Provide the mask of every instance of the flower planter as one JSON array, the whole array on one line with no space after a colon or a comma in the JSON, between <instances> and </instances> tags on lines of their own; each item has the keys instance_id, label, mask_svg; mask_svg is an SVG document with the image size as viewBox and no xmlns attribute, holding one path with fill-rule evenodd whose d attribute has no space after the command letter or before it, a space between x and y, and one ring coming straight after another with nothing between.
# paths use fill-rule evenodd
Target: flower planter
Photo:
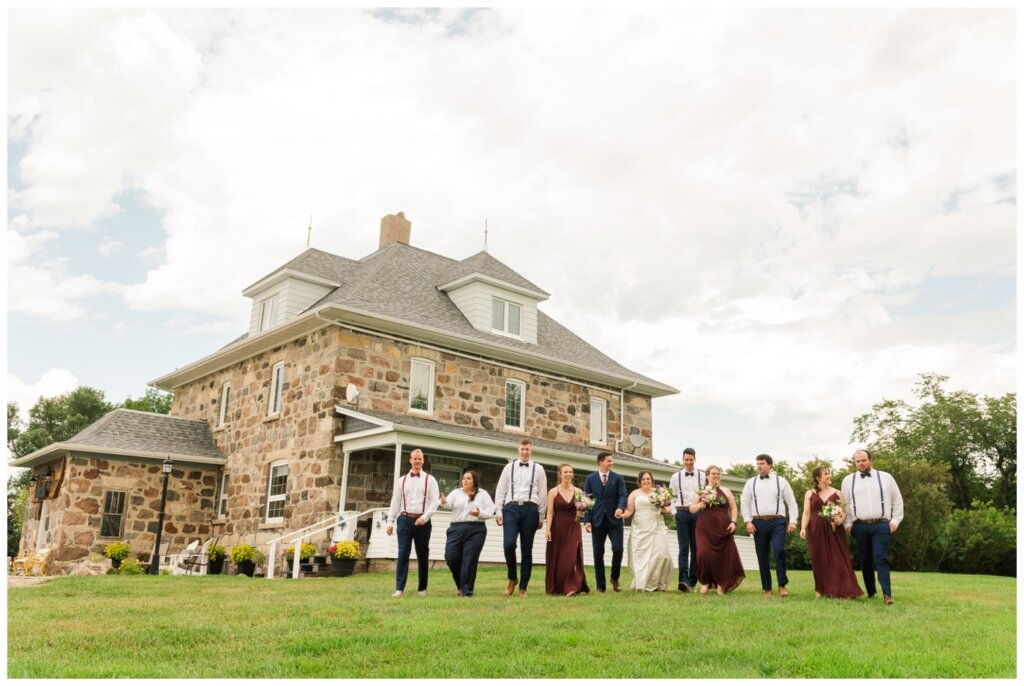
<instances>
[{"instance_id":1,"label":"flower planter","mask_svg":"<svg viewBox=\"0 0 1024 686\"><path fill-rule=\"evenodd\" d=\"M238 572L245 575L249 577L253 577L255 572L255 568L256 566L255 562L249 561L245 561L237 563L237 568Z\"/></svg>"},{"instance_id":2,"label":"flower planter","mask_svg":"<svg viewBox=\"0 0 1024 686\"><path fill-rule=\"evenodd\" d=\"M355 559L347 558L336 558L332 558L332 566L333 576L340 577L350 576L353 574L356 561Z\"/></svg>"},{"instance_id":3,"label":"flower planter","mask_svg":"<svg viewBox=\"0 0 1024 686\"><path fill-rule=\"evenodd\" d=\"M113 559L112 557L111 562L113 569L119 569L121 565L122 561L121 559Z\"/></svg>"},{"instance_id":4,"label":"flower planter","mask_svg":"<svg viewBox=\"0 0 1024 686\"><path fill-rule=\"evenodd\" d=\"M210 560L208 563L208 574L215 575L219 575L223 572L224 558L220 558L215 560Z\"/></svg>"}]
</instances>

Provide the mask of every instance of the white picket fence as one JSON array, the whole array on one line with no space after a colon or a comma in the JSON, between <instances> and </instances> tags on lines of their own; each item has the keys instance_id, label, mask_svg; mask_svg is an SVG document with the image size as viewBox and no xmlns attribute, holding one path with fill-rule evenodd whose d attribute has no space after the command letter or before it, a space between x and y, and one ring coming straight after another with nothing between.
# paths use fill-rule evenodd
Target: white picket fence
<instances>
[{"instance_id":1,"label":"white picket fence","mask_svg":"<svg viewBox=\"0 0 1024 686\"><path fill-rule=\"evenodd\" d=\"M374 512L366 555L367 559L397 559L397 536L386 536L385 509ZM430 560L443 561L447 529L450 522L450 512L438 511L431 518L433 524L429 546ZM486 521L487 536L480 558L482 562L504 563L502 529L491 519ZM757 571L758 567L752 537L738 534L734 538L744 569ZM543 529L537 531L533 547L533 560L535 564L545 564L546 542ZM585 565L593 565L592 537L584 531L583 549ZM674 566L678 556L678 543L675 531L668 530L667 538ZM611 544L606 542L605 564L609 566L611 559ZM624 532L624 546L627 546L632 527L626 526ZM624 555L623 565L627 565L628 557ZM413 549L412 560L417 558Z\"/></svg>"}]
</instances>

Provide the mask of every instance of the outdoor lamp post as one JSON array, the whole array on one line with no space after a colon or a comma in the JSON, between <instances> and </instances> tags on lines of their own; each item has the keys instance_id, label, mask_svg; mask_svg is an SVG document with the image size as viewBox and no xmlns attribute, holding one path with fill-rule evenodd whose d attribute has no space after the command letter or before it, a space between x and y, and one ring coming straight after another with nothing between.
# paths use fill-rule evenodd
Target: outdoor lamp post
<instances>
[{"instance_id":1,"label":"outdoor lamp post","mask_svg":"<svg viewBox=\"0 0 1024 686\"><path fill-rule=\"evenodd\" d=\"M173 463L169 455L162 463L163 482L162 493L155 547L153 555L149 568L149 574L154 575L159 574L160 554L160 549L164 518L167 494L168 480L173 467Z\"/></svg>"}]
</instances>

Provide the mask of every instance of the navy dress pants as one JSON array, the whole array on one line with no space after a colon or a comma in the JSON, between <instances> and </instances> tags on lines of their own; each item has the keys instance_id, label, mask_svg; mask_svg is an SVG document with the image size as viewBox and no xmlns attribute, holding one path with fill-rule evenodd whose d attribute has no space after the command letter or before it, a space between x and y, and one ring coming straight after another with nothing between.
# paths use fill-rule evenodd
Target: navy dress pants
<instances>
[{"instance_id":1,"label":"navy dress pants","mask_svg":"<svg viewBox=\"0 0 1024 686\"><path fill-rule=\"evenodd\" d=\"M445 559L456 586L462 596L468 597L473 595L479 559L486 537L486 525L482 522L462 522L451 524L447 531L445 554Z\"/></svg>"},{"instance_id":2,"label":"navy dress pants","mask_svg":"<svg viewBox=\"0 0 1024 686\"><path fill-rule=\"evenodd\" d=\"M519 580L519 587L524 591L527 587L532 573L532 550L535 536L539 522L539 509L535 504L521 505L510 503L505 505L502 513L503 517L502 527L504 552L508 571L508 579L512 581ZM517 575L516 564L516 556L517 540L521 545L521 574Z\"/></svg>"},{"instance_id":3,"label":"navy dress pants","mask_svg":"<svg viewBox=\"0 0 1024 686\"><path fill-rule=\"evenodd\" d=\"M599 526L593 524L591 529L592 539L596 588L606 590L605 566L604 562L605 544L606 540L610 538L612 547L611 580L615 582L619 581L623 554L623 525L613 526L606 523Z\"/></svg>"},{"instance_id":4,"label":"navy dress pants","mask_svg":"<svg viewBox=\"0 0 1024 686\"><path fill-rule=\"evenodd\" d=\"M769 557L769 545L773 550L779 587L788 586L785 549L787 526L787 520L783 518L771 520L754 520L755 533L754 540L763 590L768 591L772 590L772 584Z\"/></svg>"},{"instance_id":5,"label":"navy dress pants","mask_svg":"<svg viewBox=\"0 0 1024 686\"><path fill-rule=\"evenodd\" d=\"M423 591L427 590L429 565L429 553L428 546L432 528L432 523L428 521L424 526L415 526L414 519L400 515L396 524L396 530L398 546L398 557L396 565L396 590L404 591L408 575L409 562L413 545L415 545L418 567L418 590Z\"/></svg>"},{"instance_id":6,"label":"navy dress pants","mask_svg":"<svg viewBox=\"0 0 1024 686\"><path fill-rule=\"evenodd\" d=\"M884 596L891 596L890 569L887 556L892 537L888 521L882 521L871 523L855 521L852 526L850 532L857 545L861 560L865 591L869 597L876 594L875 574L881 587Z\"/></svg>"},{"instance_id":7,"label":"navy dress pants","mask_svg":"<svg viewBox=\"0 0 1024 686\"><path fill-rule=\"evenodd\" d=\"M692 588L697 586L696 567L696 551L697 547L696 532L696 526L700 513L694 513L684 510L677 510L675 515L677 540L679 549L677 567L678 565L678 581L686 584Z\"/></svg>"}]
</instances>

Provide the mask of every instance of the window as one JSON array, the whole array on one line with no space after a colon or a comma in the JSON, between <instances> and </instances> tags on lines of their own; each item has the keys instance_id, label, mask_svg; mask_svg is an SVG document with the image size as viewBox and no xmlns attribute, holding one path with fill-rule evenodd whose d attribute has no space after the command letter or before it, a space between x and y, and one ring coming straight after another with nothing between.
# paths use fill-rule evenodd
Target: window
<instances>
[{"instance_id":1,"label":"window","mask_svg":"<svg viewBox=\"0 0 1024 686\"><path fill-rule=\"evenodd\" d=\"M434 365L431 361L413 358L411 362L410 381L410 409L428 412L433 412L434 378Z\"/></svg>"},{"instance_id":2,"label":"window","mask_svg":"<svg viewBox=\"0 0 1024 686\"><path fill-rule=\"evenodd\" d=\"M227 495L229 480L229 473L223 473L221 477L220 489L216 514L219 519L227 516Z\"/></svg>"},{"instance_id":3,"label":"window","mask_svg":"<svg viewBox=\"0 0 1024 686\"><path fill-rule=\"evenodd\" d=\"M591 398L590 403L590 440L591 444L606 445L606 425L607 401L596 398Z\"/></svg>"},{"instance_id":4,"label":"window","mask_svg":"<svg viewBox=\"0 0 1024 686\"><path fill-rule=\"evenodd\" d=\"M521 307L517 304L494 298L492 301L492 330L499 333L505 333L516 336L520 336L520 323Z\"/></svg>"},{"instance_id":5,"label":"window","mask_svg":"<svg viewBox=\"0 0 1024 686\"><path fill-rule=\"evenodd\" d=\"M437 480L440 493L446 495L456 489L461 487L461 478L462 474L458 467L450 466L439 466L431 469L433 470L429 473Z\"/></svg>"},{"instance_id":6,"label":"window","mask_svg":"<svg viewBox=\"0 0 1024 686\"><path fill-rule=\"evenodd\" d=\"M525 382L510 380L506 382L505 415L505 426L509 428L524 429L524 421L523 404L525 401Z\"/></svg>"},{"instance_id":7,"label":"window","mask_svg":"<svg viewBox=\"0 0 1024 686\"><path fill-rule=\"evenodd\" d=\"M282 403L284 372L284 363L278 363L273 369L271 379L270 395L268 407L268 416L278 415L281 411Z\"/></svg>"},{"instance_id":8,"label":"window","mask_svg":"<svg viewBox=\"0 0 1024 686\"><path fill-rule=\"evenodd\" d=\"M270 464L268 482L268 491L266 517L266 521L279 521L283 519L287 484L288 466L284 461Z\"/></svg>"},{"instance_id":9,"label":"window","mask_svg":"<svg viewBox=\"0 0 1024 686\"><path fill-rule=\"evenodd\" d=\"M273 326L275 313L277 296L273 296L264 300L260 303L258 332L262 332Z\"/></svg>"},{"instance_id":10,"label":"window","mask_svg":"<svg viewBox=\"0 0 1024 686\"><path fill-rule=\"evenodd\" d=\"M103 512L101 519L101 524L100 537L120 538L123 530L123 525L125 502L125 492L119 491L106 491L104 498Z\"/></svg>"},{"instance_id":11,"label":"window","mask_svg":"<svg viewBox=\"0 0 1024 686\"><path fill-rule=\"evenodd\" d=\"M224 426L228 418L227 411L230 396L230 384L226 382L223 386L220 402L219 426Z\"/></svg>"}]
</instances>

